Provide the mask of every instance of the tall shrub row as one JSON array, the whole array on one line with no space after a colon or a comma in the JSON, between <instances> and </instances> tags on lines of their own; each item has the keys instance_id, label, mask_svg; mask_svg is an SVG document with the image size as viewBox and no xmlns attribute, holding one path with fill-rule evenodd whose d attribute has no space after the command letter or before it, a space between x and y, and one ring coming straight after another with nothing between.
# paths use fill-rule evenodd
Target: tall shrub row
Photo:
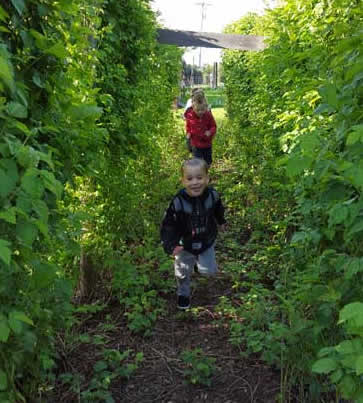
<instances>
[{"instance_id":1,"label":"tall shrub row","mask_svg":"<svg viewBox=\"0 0 363 403\"><path fill-rule=\"evenodd\" d=\"M267 212L262 215L263 224L273 231L284 226L286 244L283 248L284 257L278 268L279 275L270 294L275 306L275 316L266 316L271 321L256 326L264 327L264 357L285 367L292 380L301 385L302 394L318 401L320 392L335 389L338 395L363 402L363 314L362 291L363 261L362 250L363 228L363 143L362 106L363 57L362 52L362 8L359 1L332 0L287 0L263 16L249 15L229 27L227 31L231 33L266 35L268 47L261 53L249 53L225 52L224 63L229 115L232 121L231 144L238 144L238 152L234 156L241 169L241 175L247 176L250 184L257 184L258 197L275 207L275 199L281 201L278 215L273 220Z\"/></svg>"},{"instance_id":2,"label":"tall shrub row","mask_svg":"<svg viewBox=\"0 0 363 403\"><path fill-rule=\"evenodd\" d=\"M55 365L53 345L55 332L70 323L72 310L71 300L78 268L74 263L74 256L78 256L84 231L103 249L132 231L126 213L140 217L137 202L147 191L157 174L158 164L147 159L147 154L157 161L160 139L172 124L170 107L175 89L180 55L174 50L159 48L155 40L155 22L147 0L128 0L120 2L112 0L70 1L1 0L0 5L0 340L0 400L4 402L25 401L36 396L39 383ZM149 167L149 175L142 177L139 170ZM139 217L140 234L145 224Z\"/></svg>"}]
</instances>

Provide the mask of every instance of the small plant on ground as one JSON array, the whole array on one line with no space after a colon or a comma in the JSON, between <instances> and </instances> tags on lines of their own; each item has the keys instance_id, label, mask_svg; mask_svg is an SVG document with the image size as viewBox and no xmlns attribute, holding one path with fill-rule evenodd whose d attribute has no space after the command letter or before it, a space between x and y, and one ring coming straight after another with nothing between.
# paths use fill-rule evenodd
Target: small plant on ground
<instances>
[{"instance_id":1,"label":"small plant on ground","mask_svg":"<svg viewBox=\"0 0 363 403\"><path fill-rule=\"evenodd\" d=\"M125 363L125 361L130 359L131 350L128 350L121 352L115 349L104 349L102 352L102 359L96 362L93 368L93 376L86 390L82 391L80 395L83 402L98 401L104 401L108 403L114 402L110 389L112 382L117 378L129 378L143 360L143 353L137 353L132 362ZM64 383L69 383L73 391L80 391L80 383L83 379L68 373L61 376Z\"/></svg>"},{"instance_id":2,"label":"small plant on ground","mask_svg":"<svg viewBox=\"0 0 363 403\"><path fill-rule=\"evenodd\" d=\"M203 355L202 349L198 348L188 351L183 351L181 354L181 358L186 365L186 369L184 371L184 375L187 381L192 384L201 384L209 386L211 385L211 378L217 369L215 365L216 358Z\"/></svg>"}]
</instances>

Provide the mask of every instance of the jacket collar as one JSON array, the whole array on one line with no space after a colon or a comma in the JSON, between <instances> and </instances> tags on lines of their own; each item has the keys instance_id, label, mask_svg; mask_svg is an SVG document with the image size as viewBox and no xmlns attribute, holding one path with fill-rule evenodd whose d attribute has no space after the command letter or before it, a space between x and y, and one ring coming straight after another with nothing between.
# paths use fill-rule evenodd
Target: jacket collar
<instances>
[{"instance_id":1,"label":"jacket collar","mask_svg":"<svg viewBox=\"0 0 363 403\"><path fill-rule=\"evenodd\" d=\"M180 189L179 195L185 199L186 200L192 203L194 199L195 200L198 199L198 198L203 201L208 197L209 191L209 186L207 186L203 193L200 196L196 197L192 197L188 195L185 188L184 187L181 191Z\"/></svg>"}]
</instances>

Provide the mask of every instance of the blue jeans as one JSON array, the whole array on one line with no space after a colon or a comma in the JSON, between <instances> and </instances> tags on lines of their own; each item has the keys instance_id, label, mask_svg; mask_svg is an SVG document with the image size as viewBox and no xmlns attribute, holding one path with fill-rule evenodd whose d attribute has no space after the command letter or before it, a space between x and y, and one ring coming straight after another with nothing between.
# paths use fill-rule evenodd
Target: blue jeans
<instances>
[{"instance_id":1,"label":"blue jeans","mask_svg":"<svg viewBox=\"0 0 363 403\"><path fill-rule=\"evenodd\" d=\"M193 156L196 158L204 159L207 163L209 167L210 166L212 162L212 147L204 148L198 148L193 146L192 149Z\"/></svg>"},{"instance_id":2,"label":"blue jeans","mask_svg":"<svg viewBox=\"0 0 363 403\"><path fill-rule=\"evenodd\" d=\"M175 264L174 262L175 275L177 283L177 295L189 297L191 292L190 281L191 283L191 277L194 269L194 265L197 264L198 268L198 272L203 275L213 276L217 274L218 269L216 261L214 245L212 246L200 254L196 256L187 251L184 250L175 256Z\"/></svg>"}]
</instances>

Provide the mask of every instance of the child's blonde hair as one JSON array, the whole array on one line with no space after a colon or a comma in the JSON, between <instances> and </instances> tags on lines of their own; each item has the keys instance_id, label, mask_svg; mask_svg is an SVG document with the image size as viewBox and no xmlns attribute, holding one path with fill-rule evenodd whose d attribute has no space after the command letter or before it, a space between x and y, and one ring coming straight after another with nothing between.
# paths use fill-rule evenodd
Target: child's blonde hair
<instances>
[{"instance_id":1,"label":"child's blonde hair","mask_svg":"<svg viewBox=\"0 0 363 403\"><path fill-rule=\"evenodd\" d=\"M186 160L182 163L181 170L181 174L182 178L184 175L184 171L186 167L199 167L203 170L204 170L206 175L208 175L209 166L205 160L200 158L192 158L187 160Z\"/></svg>"},{"instance_id":2,"label":"child's blonde hair","mask_svg":"<svg viewBox=\"0 0 363 403\"><path fill-rule=\"evenodd\" d=\"M196 91L195 91L192 97L192 106L194 110L197 114L200 114L205 112L208 110L208 106L206 98L204 94L203 90L198 90Z\"/></svg>"}]
</instances>

